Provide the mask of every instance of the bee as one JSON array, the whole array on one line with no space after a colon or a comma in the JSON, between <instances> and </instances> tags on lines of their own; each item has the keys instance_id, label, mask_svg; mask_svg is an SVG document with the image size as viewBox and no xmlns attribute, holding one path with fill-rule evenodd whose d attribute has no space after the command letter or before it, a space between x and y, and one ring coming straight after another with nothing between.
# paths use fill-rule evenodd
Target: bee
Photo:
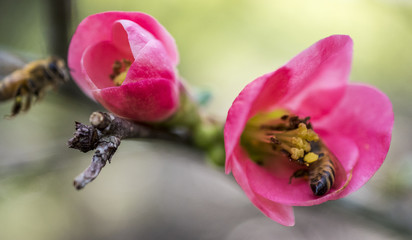
<instances>
[{"instance_id":1,"label":"bee","mask_svg":"<svg viewBox=\"0 0 412 240\"><path fill-rule=\"evenodd\" d=\"M4 77L0 83L0 101L5 101L14 98L14 103L12 107L11 113L8 117L10 118L15 116L19 113L28 111L35 97L35 101L41 100L49 89L56 88L63 83L69 81L69 74L64 61L60 58L52 56L44 59L33 61L14 71L10 74Z\"/></svg>"},{"instance_id":2,"label":"bee","mask_svg":"<svg viewBox=\"0 0 412 240\"><path fill-rule=\"evenodd\" d=\"M335 166L333 161L332 161L330 156L324 156L309 166L309 174L310 186L313 193L317 196L321 196L327 193L332 187L335 181Z\"/></svg>"},{"instance_id":3,"label":"bee","mask_svg":"<svg viewBox=\"0 0 412 240\"><path fill-rule=\"evenodd\" d=\"M298 178L303 177L308 178L310 187L314 195L318 196L322 196L330 191L335 181L337 165L338 163L336 158L326 147L322 142L318 141L319 142L311 142L312 153L313 152L319 155L319 159L310 164L307 168L297 170L290 178L289 184L293 178Z\"/></svg>"}]
</instances>

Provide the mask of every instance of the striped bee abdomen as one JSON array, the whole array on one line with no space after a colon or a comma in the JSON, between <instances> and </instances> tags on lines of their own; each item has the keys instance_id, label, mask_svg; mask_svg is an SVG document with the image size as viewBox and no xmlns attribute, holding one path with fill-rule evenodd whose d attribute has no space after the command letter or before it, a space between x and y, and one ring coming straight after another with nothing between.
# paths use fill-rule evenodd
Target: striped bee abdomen
<instances>
[{"instance_id":1,"label":"striped bee abdomen","mask_svg":"<svg viewBox=\"0 0 412 240\"><path fill-rule=\"evenodd\" d=\"M334 183L335 179L335 167L333 162L330 158L329 154L326 154L318 160L309 166L309 174L310 186L313 193L317 196L321 196L327 193L332 187Z\"/></svg>"},{"instance_id":2,"label":"striped bee abdomen","mask_svg":"<svg viewBox=\"0 0 412 240\"><path fill-rule=\"evenodd\" d=\"M0 101L3 101L11 99L15 97L15 94L19 85L19 82L17 78L15 76L18 74L13 74L11 75L6 77L0 81Z\"/></svg>"}]
</instances>

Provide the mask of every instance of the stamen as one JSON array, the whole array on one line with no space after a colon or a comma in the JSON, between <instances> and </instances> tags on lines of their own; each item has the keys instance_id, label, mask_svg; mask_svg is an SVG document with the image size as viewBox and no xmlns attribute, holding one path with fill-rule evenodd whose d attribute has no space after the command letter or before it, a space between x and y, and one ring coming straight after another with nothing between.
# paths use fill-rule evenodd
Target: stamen
<instances>
[{"instance_id":1,"label":"stamen","mask_svg":"<svg viewBox=\"0 0 412 240\"><path fill-rule=\"evenodd\" d=\"M116 86L121 86L126 77L128 71L131 65L131 61L127 59L122 59L122 61L117 60L113 63L112 68L112 72L110 75L110 77L113 81Z\"/></svg>"},{"instance_id":2,"label":"stamen","mask_svg":"<svg viewBox=\"0 0 412 240\"><path fill-rule=\"evenodd\" d=\"M112 73L110 74L110 78L113 80L116 76L120 74L122 66L121 62L118 60L117 60L113 63L112 68Z\"/></svg>"},{"instance_id":3,"label":"stamen","mask_svg":"<svg viewBox=\"0 0 412 240\"><path fill-rule=\"evenodd\" d=\"M290 158L294 160L298 160L300 158L304 157L304 150L300 148L295 147L291 147L291 146L283 142L282 142L279 144L281 149L286 151L286 152L290 154ZM277 149L276 147L275 149Z\"/></svg>"},{"instance_id":4,"label":"stamen","mask_svg":"<svg viewBox=\"0 0 412 240\"><path fill-rule=\"evenodd\" d=\"M298 159L303 157L304 155L304 151L305 150L296 148L292 148L290 149L291 157L294 160L298 160Z\"/></svg>"},{"instance_id":5,"label":"stamen","mask_svg":"<svg viewBox=\"0 0 412 240\"><path fill-rule=\"evenodd\" d=\"M312 130L308 130L308 132L306 138L307 141L319 141L319 136Z\"/></svg>"},{"instance_id":6,"label":"stamen","mask_svg":"<svg viewBox=\"0 0 412 240\"><path fill-rule=\"evenodd\" d=\"M273 151L278 152L276 151L284 152L291 160L303 165L307 165L319 159L318 155L311 152L311 142L315 142L319 140L318 135L310 128L308 128L310 118L308 117L301 119L296 116L284 114L278 118L270 119L267 120L262 123L258 129L256 125L250 126L253 133L249 132L249 136L254 138L259 137L263 130L263 135L269 137L268 140L262 140L272 145Z\"/></svg>"},{"instance_id":7,"label":"stamen","mask_svg":"<svg viewBox=\"0 0 412 240\"><path fill-rule=\"evenodd\" d=\"M289 116L290 115L284 115L279 119L283 120L287 120Z\"/></svg>"},{"instance_id":8,"label":"stamen","mask_svg":"<svg viewBox=\"0 0 412 240\"><path fill-rule=\"evenodd\" d=\"M310 117L300 118L297 115L285 114L287 112L283 110L277 110L277 111L266 113L258 113L248 121L241 138L241 144L248 152L252 160L255 161L259 159L270 159L272 156L285 155L292 161L300 165L308 166L312 163L318 161L320 152L317 152L312 149L312 143L319 142L319 137L314 131L310 123Z\"/></svg>"},{"instance_id":9,"label":"stamen","mask_svg":"<svg viewBox=\"0 0 412 240\"><path fill-rule=\"evenodd\" d=\"M304 144L303 140L301 139L303 138L292 137L291 139L290 137L290 142L295 146L299 148L303 148Z\"/></svg>"},{"instance_id":10,"label":"stamen","mask_svg":"<svg viewBox=\"0 0 412 240\"><path fill-rule=\"evenodd\" d=\"M282 155L288 157L290 161L303 167L295 172L289 179L289 184L295 178L303 177L309 179L312 186L315 181L318 187L320 181L323 184L320 189L313 190L315 195L320 195L329 191L333 184L334 178L334 163L331 157L333 155L322 142L317 133L313 130L309 117L301 118L293 115L285 114L285 110L275 110L277 111L266 113L259 113L252 117L247 123L241 137L241 146L248 152L250 159L260 165L265 165L272 161L277 161Z\"/></svg>"},{"instance_id":11,"label":"stamen","mask_svg":"<svg viewBox=\"0 0 412 240\"><path fill-rule=\"evenodd\" d=\"M275 144L278 145L282 144L281 143L276 136L274 136L270 138L270 141Z\"/></svg>"},{"instance_id":12,"label":"stamen","mask_svg":"<svg viewBox=\"0 0 412 240\"><path fill-rule=\"evenodd\" d=\"M311 150L311 146L309 142L307 141L302 142L304 143L303 150L304 148L305 152L310 152Z\"/></svg>"}]
</instances>

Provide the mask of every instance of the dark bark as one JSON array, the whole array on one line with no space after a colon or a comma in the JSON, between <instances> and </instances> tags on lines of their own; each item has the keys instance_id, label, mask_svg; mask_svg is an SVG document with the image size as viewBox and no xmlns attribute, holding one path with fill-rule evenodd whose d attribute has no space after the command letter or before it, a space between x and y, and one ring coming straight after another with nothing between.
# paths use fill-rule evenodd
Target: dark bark
<instances>
[{"instance_id":1,"label":"dark bark","mask_svg":"<svg viewBox=\"0 0 412 240\"><path fill-rule=\"evenodd\" d=\"M131 138L160 139L187 142L188 138L183 135L172 134L168 130L147 125L120 118L110 113L93 112L90 117L91 126L76 122L75 126L76 130L73 137L68 142L68 146L79 150L83 152L87 152L91 150L95 150L92 160L88 168L74 179L74 187L79 190L97 177L103 167L106 165L107 161L110 163L112 157L116 151L120 144L122 139Z\"/></svg>"}]
</instances>

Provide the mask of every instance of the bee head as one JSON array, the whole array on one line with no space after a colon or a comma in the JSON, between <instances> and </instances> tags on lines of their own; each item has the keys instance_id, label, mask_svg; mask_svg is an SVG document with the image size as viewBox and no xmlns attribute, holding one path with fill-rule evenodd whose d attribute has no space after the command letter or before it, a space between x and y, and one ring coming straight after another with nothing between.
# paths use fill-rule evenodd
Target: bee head
<instances>
[{"instance_id":1,"label":"bee head","mask_svg":"<svg viewBox=\"0 0 412 240\"><path fill-rule=\"evenodd\" d=\"M58 77L56 78L63 81L61 82L66 82L70 79L69 74L65 64L64 60L58 57L52 56L54 57L50 57L49 62L47 67L52 74Z\"/></svg>"}]
</instances>

